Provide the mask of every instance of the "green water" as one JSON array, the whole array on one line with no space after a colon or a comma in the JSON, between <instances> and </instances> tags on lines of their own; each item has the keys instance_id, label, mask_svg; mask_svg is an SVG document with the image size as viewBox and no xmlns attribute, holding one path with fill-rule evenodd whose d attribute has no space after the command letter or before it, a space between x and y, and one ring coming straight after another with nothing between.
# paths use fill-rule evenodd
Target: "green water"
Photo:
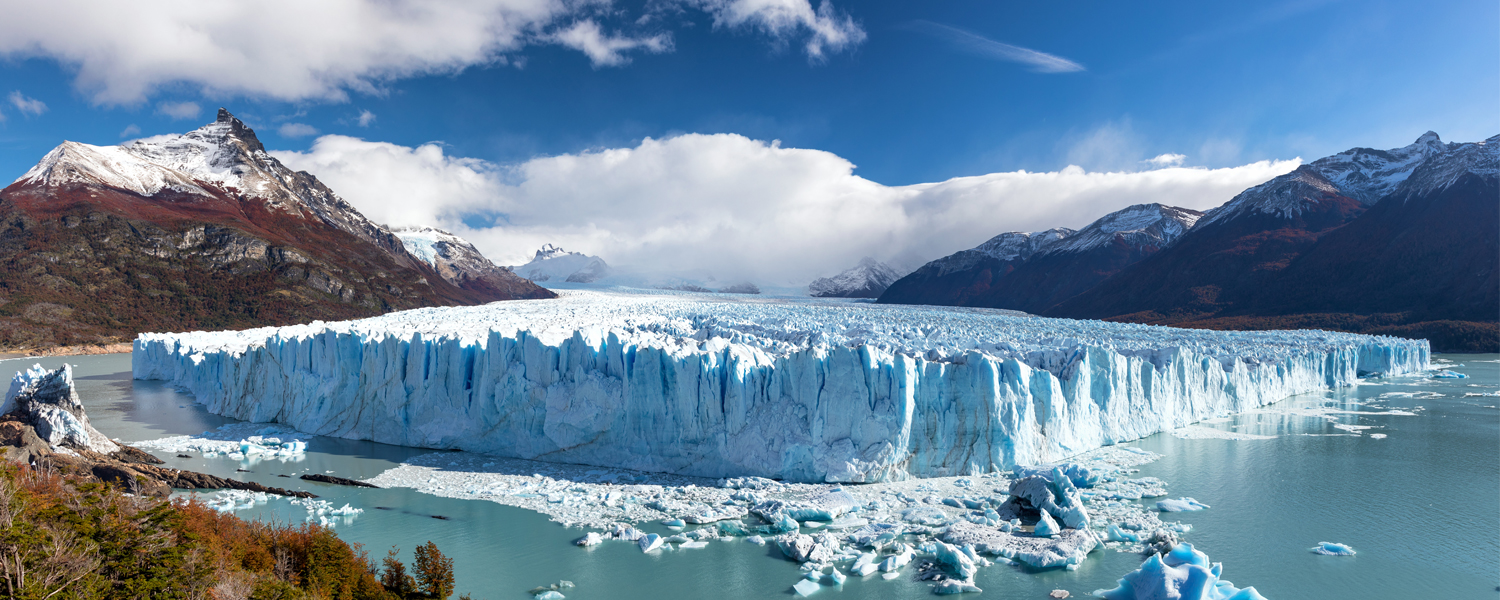
<instances>
[{"instance_id":1,"label":"green water","mask_svg":"<svg viewBox=\"0 0 1500 600\"><path fill-rule=\"evenodd\" d=\"M1277 438L1264 440L1179 439L1161 434L1133 444L1166 456L1142 468L1142 474L1166 480L1171 497L1191 496L1213 508L1169 517L1195 525L1186 539L1225 565L1224 577L1239 586L1254 586L1268 598L1443 599L1495 598L1500 572L1500 398L1462 395L1500 390L1500 355L1443 355L1470 379L1400 378L1286 400L1273 408L1322 406L1361 411L1409 410L1418 415L1337 414L1337 423L1378 427L1353 438L1323 419L1272 412L1243 415L1212 426ZM566 578L578 585L565 593L571 599L716 598L787 598L801 572L775 550L738 541L711 543L707 548L643 554L630 544L609 542L587 550L570 545L583 531L560 526L533 512L488 502L439 498L402 489L372 490L317 484L294 479L298 474L328 472L351 478L368 478L426 450L310 436L307 456L298 462L257 462L163 456L170 466L312 491L337 505L350 503L366 512L336 527L341 536L380 557L395 544L409 560L412 546L431 540L454 559L459 591L490 599L528 599L527 589ZM129 355L100 356L0 361L0 369L18 369L37 361L48 367L74 363L79 388L95 426L127 442L198 433L229 423L159 382L131 381ZM988 598L1044 598L1051 589L1067 589L1076 597L1107 587L1140 563L1139 557L1107 550L1094 553L1079 570L1035 572L1002 565L981 570L976 581ZM929 586L905 576L893 581L851 578L841 589L824 588L817 597L870 598L930 598ZM281 499L236 514L246 517L301 522L307 512ZM1360 553L1353 557L1321 557L1306 550L1321 541L1349 543ZM1376 398L1395 391L1430 396Z\"/></svg>"}]
</instances>

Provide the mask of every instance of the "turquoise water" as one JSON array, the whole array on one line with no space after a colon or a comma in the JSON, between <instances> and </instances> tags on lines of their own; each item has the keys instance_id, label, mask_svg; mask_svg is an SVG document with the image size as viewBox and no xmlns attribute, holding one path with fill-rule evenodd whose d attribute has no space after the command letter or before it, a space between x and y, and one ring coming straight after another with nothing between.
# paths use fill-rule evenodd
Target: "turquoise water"
<instances>
[{"instance_id":1,"label":"turquoise water","mask_svg":"<svg viewBox=\"0 0 1500 600\"><path fill-rule=\"evenodd\" d=\"M1500 397L1464 397L1465 393L1500 391L1500 355L1443 355L1470 379L1400 378L1286 400L1267 412L1242 415L1211 426L1276 438L1260 440L1182 439L1163 434L1132 444L1166 455L1140 472L1166 480L1171 497L1191 496L1213 508L1169 517L1195 525L1187 539L1225 566L1225 578L1242 587L1253 585L1268 598L1448 599L1495 598L1500 574ZM565 528L536 513L483 501L445 499L402 489L372 490L325 485L277 476L329 471L348 478L368 478L428 450L309 436L309 453L300 462L243 464L231 460L165 457L171 466L312 491L337 505L350 503L366 512L336 527L342 538L361 544L377 559L395 544L409 560L412 546L431 540L454 559L459 591L490 599L527 598L526 589L564 579L577 583L567 598L787 598L801 572L775 550L742 542L712 543L705 549L643 554L628 544L611 542L587 550L570 545L583 531ZM0 369L19 369L36 361L50 367L66 362L74 364L79 388L95 426L128 442L199 433L233 421L209 414L189 398L157 382L131 381L129 355L0 361ZM1067 589L1077 597L1108 586L1140 563L1140 557L1106 550L1094 553L1078 571L1031 572L1003 565L980 570L976 583L992 598L1044 598L1051 589ZM904 577L890 582L874 577L818 592L818 597L873 598L931 598L927 585ZM236 514L246 517L301 522L307 511L281 499ZM1326 557L1307 552L1319 541L1350 543L1360 554L1353 557ZM1333 421L1286 411L1320 407L1363 412L1331 415ZM1376 427L1353 437L1333 424ZM1413 411L1415 416L1370 412Z\"/></svg>"}]
</instances>

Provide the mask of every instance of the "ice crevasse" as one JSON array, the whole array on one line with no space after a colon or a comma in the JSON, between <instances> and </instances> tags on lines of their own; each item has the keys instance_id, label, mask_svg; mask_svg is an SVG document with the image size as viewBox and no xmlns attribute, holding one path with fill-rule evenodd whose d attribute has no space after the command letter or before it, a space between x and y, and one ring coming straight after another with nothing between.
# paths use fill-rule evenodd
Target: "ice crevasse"
<instances>
[{"instance_id":1,"label":"ice crevasse","mask_svg":"<svg viewBox=\"0 0 1500 600\"><path fill-rule=\"evenodd\" d=\"M988 310L699 295L569 290L556 300L513 301L473 307L410 310L361 320L234 331L139 335L132 355L135 378L165 380L195 395L211 412L247 421L283 423L308 433L423 447L460 449L524 458L714 477L756 476L797 481L855 482L980 473L1042 463L1271 403L1295 394L1353 384L1360 376L1406 374L1429 368L1427 341L1315 331L1227 332L1032 317Z\"/></svg>"}]
</instances>

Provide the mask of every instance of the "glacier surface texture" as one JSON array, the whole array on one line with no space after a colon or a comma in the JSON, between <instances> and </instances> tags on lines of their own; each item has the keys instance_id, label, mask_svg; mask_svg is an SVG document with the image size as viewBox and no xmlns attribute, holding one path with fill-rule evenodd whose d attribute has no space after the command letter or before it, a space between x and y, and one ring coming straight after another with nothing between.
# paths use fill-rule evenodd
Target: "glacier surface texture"
<instances>
[{"instance_id":1,"label":"glacier surface texture","mask_svg":"<svg viewBox=\"0 0 1500 600\"><path fill-rule=\"evenodd\" d=\"M1428 342L1318 331L1226 332L1031 317L981 309L643 292L618 290L564 290L560 299L512 301L482 306L409 310L361 320L235 331L139 335L133 346L134 377L165 380L193 394L214 413L248 421L284 423L308 433L423 447L460 449L514 457L713 477L757 476L795 481L862 482L997 471L1061 460L1074 454L1268 404L1298 393L1353 384L1360 376L1405 374L1429 368Z\"/></svg>"}]
</instances>

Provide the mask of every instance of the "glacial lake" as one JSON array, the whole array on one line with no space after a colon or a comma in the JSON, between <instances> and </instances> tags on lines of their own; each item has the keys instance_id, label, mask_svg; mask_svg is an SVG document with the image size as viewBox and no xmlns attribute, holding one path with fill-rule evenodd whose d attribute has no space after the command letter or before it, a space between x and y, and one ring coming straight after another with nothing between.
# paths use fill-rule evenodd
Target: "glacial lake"
<instances>
[{"instance_id":1,"label":"glacial lake","mask_svg":"<svg viewBox=\"0 0 1500 600\"><path fill-rule=\"evenodd\" d=\"M1164 433L1128 444L1165 455L1139 472L1165 480L1171 498L1190 496L1213 508L1169 516L1194 526L1184 538L1224 566L1224 578L1240 587L1253 586L1270 600L1313 598L1386 599L1495 599L1500 569L1500 397L1473 395L1500 392L1500 355L1438 355L1434 365L1468 375L1467 379L1394 378L1370 380L1359 386L1287 399L1265 410L1215 421L1204 426L1271 439L1182 439ZM564 592L569 599L713 598L717 600L790 597L801 571L776 550L735 540L698 549L641 554L632 544L609 542L586 550L572 544L585 530L564 527L537 513L484 501L441 498L405 489L360 489L295 480L303 473L327 473L358 479L371 477L429 450L306 435L308 453L298 461L181 458L158 452L169 466L313 492L337 506L347 503L366 512L340 521L335 531L379 559L395 544L409 562L412 548L431 539L454 560L459 592L493 600L529 598L528 589L566 579L577 586ZM157 381L132 381L129 354L0 360L0 369L14 372L37 362L49 368L73 363L80 394L96 428L128 442L201 433L235 421L210 414L189 397ZM1142 556L1100 549L1076 571L1037 571L999 565L979 570L980 598L1044 598L1053 589L1067 589L1077 598L1107 587L1140 564ZM897 580L851 578L842 588L825 587L815 598L932 598L928 583L913 581L909 571ZM235 513L243 517L299 523L308 511L279 498L267 503ZM1359 553L1351 557L1319 556L1308 550L1321 541L1348 543ZM663 526L647 525L642 529L665 533Z\"/></svg>"}]
</instances>

